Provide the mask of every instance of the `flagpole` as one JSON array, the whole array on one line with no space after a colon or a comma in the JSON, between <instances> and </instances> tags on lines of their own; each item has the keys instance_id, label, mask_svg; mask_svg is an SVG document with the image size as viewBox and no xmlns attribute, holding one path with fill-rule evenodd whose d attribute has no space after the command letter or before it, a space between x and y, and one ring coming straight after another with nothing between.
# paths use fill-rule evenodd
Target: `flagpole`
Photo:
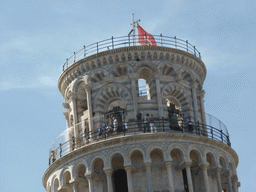
<instances>
[{"instance_id":1,"label":"flagpole","mask_svg":"<svg viewBox=\"0 0 256 192\"><path fill-rule=\"evenodd\" d=\"M134 15L134 11L132 14L132 30L133 42L133 46L135 46L135 26Z\"/></svg>"},{"instance_id":2,"label":"flagpole","mask_svg":"<svg viewBox=\"0 0 256 192\"><path fill-rule=\"evenodd\" d=\"M134 11L132 14L132 21L131 26L132 24L132 28L131 32L132 30L133 42L133 46L135 46L135 33L136 25L135 27L136 23L139 23L140 21L140 19L136 21L134 21Z\"/></svg>"}]
</instances>

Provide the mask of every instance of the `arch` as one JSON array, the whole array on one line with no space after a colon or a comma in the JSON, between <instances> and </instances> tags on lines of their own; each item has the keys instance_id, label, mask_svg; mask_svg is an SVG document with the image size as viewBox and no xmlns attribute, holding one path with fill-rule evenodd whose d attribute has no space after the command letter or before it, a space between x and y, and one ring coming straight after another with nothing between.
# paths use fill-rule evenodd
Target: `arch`
<instances>
[{"instance_id":1,"label":"arch","mask_svg":"<svg viewBox=\"0 0 256 192\"><path fill-rule=\"evenodd\" d=\"M122 100L127 102L132 101L132 96L129 90L124 86L120 84L116 83L109 83L111 84L107 84L100 89L97 93L93 104L94 108L95 109L99 108L100 109L106 111L107 107L109 107L105 105L108 104L113 101L114 101L115 98L118 98Z\"/></svg>"},{"instance_id":2,"label":"arch","mask_svg":"<svg viewBox=\"0 0 256 192\"><path fill-rule=\"evenodd\" d=\"M129 159L130 159L130 163L136 170L140 170L144 169L145 165L144 164L144 158L143 153L139 150L133 150L133 151Z\"/></svg>"},{"instance_id":3,"label":"arch","mask_svg":"<svg viewBox=\"0 0 256 192\"><path fill-rule=\"evenodd\" d=\"M178 83L174 82L171 82L163 87L162 92L162 98L167 101L171 99L172 97L176 99L180 105L180 109L181 109L185 116L184 115L183 119L187 119L192 116L194 116L191 114L192 110L192 100L191 96L188 92L185 87L184 87ZM166 107L167 109L167 106Z\"/></svg>"},{"instance_id":4,"label":"arch","mask_svg":"<svg viewBox=\"0 0 256 192\"><path fill-rule=\"evenodd\" d=\"M95 83L103 81L106 76L108 76L108 71L107 73L106 69L102 68L97 68L99 69L94 70L89 74L87 82L90 83Z\"/></svg>"},{"instance_id":5,"label":"arch","mask_svg":"<svg viewBox=\"0 0 256 192\"><path fill-rule=\"evenodd\" d=\"M115 153L111 155L111 162L110 160L111 168L114 170L123 169L125 165L125 160L124 156L120 153L116 152L118 153L115 152Z\"/></svg>"},{"instance_id":6,"label":"arch","mask_svg":"<svg viewBox=\"0 0 256 192\"><path fill-rule=\"evenodd\" d=\"M87 84L87 74L86 76L78 77L74 82L72 86L71 90L73 93L77 92L79 88L81 85L84 86Z\"/></svg>"},{"instance_id":7,"label":"arch","mask_svg":"<svg viewBox=\"0 0 256 192\"><path fill-rule=\"evenodd\" d=\"M116 150L112 149L114 150L109 151L107 155L106 156L106 167L111 167L111 162L113 158L116 154L120 154L123 158L124 159L124 163L126 166L127 162L127 159L126 154L124 154L123 150L119 149L114 149Z\"/></svg>"},{"instance_id":8,"label":"arch","mask_svg":"<svg viewBox=\"0 0 256 192\"><path fill-rule=\"evenodd\" d=\"M91 159L89 165L89 166L86 172L90 172L92 170L88 170L92 168L93 168L95 160L99 159L103 159L102 160L105 166L106 162L106 159L104 155L102 154L97 154L92 158Z\"/></svg>"},{"instance_id":9,"label":"arch","mask_svg":"<svg viewBox=\"0 0 256 192\"><path fill-rule=\"evenodd\" d=\"M206 159L205 159L207 162L207 156L209 153L210 159L211 157L214 164L214 166L217 166L218 165L216 156L215 152L212 148L208 147L204 150L204 154Z\"/></svg>"},{"instance_id":10,"label":"arch","mask_svg":"<svg viewBox=\"0 0 256 192\"><path fill-rule=\"evenodd\" d=\"M58 192L59 185L59 181L58 178L54 178L52 187L52 191L54 192Z\"/></svg>"},{"instance_id":11,"label":"arch","mask_svg":"<svg viewBox=\"0 0 256 192\"><path fill-rule=\"evenodd\" d=\"M216 166L216 163L214 155L212 152L208 152L207 154L206 152L206 162L208 162L210 167L212 168Z\"/></svg>"},{"instance_id":12,"label":"arch","mask_svg":"<svg viewBox=\"0 0 256 192\"><path fill-rule=\"evenodd\" d=\"M114 77L118 77L126 75L131 72L132 68L129 64L121 63L120 63L113 65L109 70L109 74L112 74L113 76Z\"/></svg>"},{"instance_id":13,"label":"arch","mask_svg":"<svg viewBox=\"0 0 256 192\"><path fill-rule=\"evenodd\" d=\"M160 64L159 63L158 69L162 76L163 75L168 76L177 77L178 72L178 68L174 65L169 64L169 63L164 62Z\"/></svg>"},{"instance_id":14,"label":"arch","mask_svg":"<svg viewBox=\"0 0 256 192\"><path fill-rule=\"evenodd\" d=\"M70 184L70 180L74 177L72 177L70 172L71 171L67 170L63 172L62 183L63 186L66 186Z\"/></svg>"},{"instance_id":15,"label":"arch","mask_svg":"<svg viewBox=\"0 0 256 192\"><path fill-rule=\"evenodd\" d=\"M200 163L203 159L203 154L200 150L199 146L195 145L192 144L191 146L190 144L187 150L187 157L191 159L190 156L191 158L191 152L193 151L198 155Z\"/></svg>"},{"instance_id":16,"label":"arch","mask_svg":"<svg viewBox=\"0 0 256 192\"><path fill-rule=\"evenodd\" d=\"M190 73L186 71L183 71L181 75L181 79L184 81L188 82L189 83L193 83L194 81Z\"/></svg>"},{"instance_id":17,"label":"arch","mask_svg":"<svg viewBox=\"0 0 256 192\"><path fill-rule=\"evenodd\" d=\"M227 167L227 162L223 156L221 155L219 158L219 165L222 167L222 171L227 170L228 165Z\"/></svg>"},{"instance_id":18,"label":"arch","mask_svg":"<svg viewBox=\"0 0 256 192\"><path fill-rule=\"evenodd\" d=\"M178 143L174 143L170 145L169 145L167 150L168 152L169 155L170 153L170 158L172 158L171 154L173 150L179 150L180 151L182 156L182 160L184 160L185 159L186 151L183 145Z\"/></svg>"},{"instance_id":19,"label":"arch","mask_svg":"<svg viewBox=\"0 0 256 192\"><path fill-rule=\"evenodd\" d=\"M88 166L87 162L83 159L81 159L79 160L74 162L74 165L71 170L72 172L73 177L78 177L79 175L78 174L78 170L79 166L83 165L85 168L85 172L88 172L86 171Z\"/></svg>"},{"instance_id":20,"label":"arch","mask_svg":"<svg viewBox=\"0 0 256 192\"><path fill-rule=\"evenodd\" d=\"M147 148L146 159L150 159L150 154L153 150L157 149L161 151L163 154L164 161L168 160L167 157L166 152L165 154L164 147L165 149L164 145L163 145L159 143L154 144L156 143L152 144L150 144Z\"/></svg>"},{"instance_id":21,"label":"arch","mask_svg":"<svg viewBox=\"0 0 256 192\"><path fill-rule=\"evenodd\" d=\"M131 156L134 151L140 151L142 153L143 157L144 160L146 156L146 155L144 150L140 148L142 147L138 145L134 145L136 146L133 146L129 149L127 153L128 155L128 159L131 159Z\"/></svg>"},{"instance_id":22,"label":"arch","mask_svg":"<svg viewBox=\"0 0 256 192\"><path fill-rule=\"evenodd\" d=\"M139 73L139 71L142 67L146 67L146 68L150 69L150 71L154 73L154 72L158 71L156 64L152 62L148 61L139 61L141 62L137 62L136 65L133 66L132 72L135 73Z\"/></svg>"},{"instance_id":23,"label":"arch","mask_svg":"<svg viewBox=\"0 0 256 192\"><path fill-rule=\"evenodd\" d=\"M63 186L63 179L64 173L69 172L71 175L72 173L72 168L68 166L67 166L63 168L62 169L59 175L60 185L61 186ZM71 178L73 178L72 176Z\"/></svg>"}]
</instances>

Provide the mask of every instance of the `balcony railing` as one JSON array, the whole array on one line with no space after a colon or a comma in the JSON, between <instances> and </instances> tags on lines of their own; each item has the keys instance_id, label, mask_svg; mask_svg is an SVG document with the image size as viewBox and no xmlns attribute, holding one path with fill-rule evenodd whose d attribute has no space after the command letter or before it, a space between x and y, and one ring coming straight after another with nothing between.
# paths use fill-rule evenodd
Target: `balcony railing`
<instances>
[{"instance_id":1,"label":"balcony railing","mask_svg":"<svg viewBox=\"0 0 256 192\"><path fill-rule=\"evenodd\" d=\"M134 38L130 36L113 37L113 35L111 38L94 43L87 46L84 45L83 48L76 52L74 52L72 56L66 59L66 61L63 66L63 71L69 66L79 60L97 53L114 49L126 47L136 46L140 46L142 45L138 43L138 39L139 37L137 34ZM162 34L158 35L153 35L157 44L157 46L173 48L182 50L192 54L196 56L201 59L201 55L199 51L196 48L196 47L189 43L188 40L183 40L176 37L177 36L173 37L164 36Z\"/></svg>"},{"instance_id":2,"label":"balcony railing","mask_svg":"<svg viewBox=\"0 0 256 192\"><path fill-rule=\"evenodd\" d=\"M176 123L178 124L173 124L167 119L161 118L163 119L155 119L153 125L143 120L140 122L135 121L123 123L121 127L120 125L116 131L115 131L109 126L106 125L102 126L102 135L97 131L84 133L80 130L80 134L76 137L74 137L74 127L70 128L63 132L53 144L50 150L49 159L49 165L58 159L78 148L103 140L112 139L117 137L133 135L144 134L155 134L160 132L165 133L181 133L185 134L196 135L209 138L226 144L231 146L229 136L226 130L219 129L210 125L206 125L201 123L196 123L189 127L187 123L181 120ZM82 130L81 128L81 124L78 124L78 129Z\"/></svg>"}]
</instances>

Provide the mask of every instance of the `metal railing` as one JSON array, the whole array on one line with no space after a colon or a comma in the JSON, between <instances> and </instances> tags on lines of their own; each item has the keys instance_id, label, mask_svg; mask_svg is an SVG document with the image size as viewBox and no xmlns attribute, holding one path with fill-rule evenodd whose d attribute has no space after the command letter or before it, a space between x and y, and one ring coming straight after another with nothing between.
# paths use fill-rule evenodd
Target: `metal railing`
<instances>
[{"instance_id":1,"label":"metal railing","mask_svg":"<svg viewBox=\"0 0 256 192\"><path fill-rule=\"evenodd\" d=\"M132 37L130 36L111 37L111 38L94 43L87 46L84 45L83 48L76 52L74 52L72 56L66 59L66 61L63 66L63 71L69 66L79 60L97 53L101 52L115 49L125 47L138 46L142 46L138 42L139 37L140 36L136 35L134 40L134 42ZM182 50L192 54L196 56L200 59L201 59L201 55L199 51L196 48L196 47L189 43L188 40L183 40L176 37L177 36L173 37L164 36L162 34L158 35L153 35L157 44L157 46L174 48Z\"/></svg>"},{"instance_id":2,"label":"metal railing","mask_svg":"<svg viewBox=\"0 0 256 192\"><path fill-rule=\"evenodd\" d=\"M49 156L49 165L53 163L53 162L76 149L89 144L98 142L101 140L105 140L123 136L135 135L148 133L155 134L160 132L165 133L177 132L181 133L201 136L209 138L226 144L231 146L230 140L228 135L223 132L223 130L218 129L212 126L203 124L198 122L190 126L185 122L181 120L174 124L168 119L161 118L163 119L154 119L153 123L145 121L144 120L140 121L125 122L115 130L111 126L103 125L101 134L97 131L81 133L76 137L74 137L73 132L74 128L70 128L65 131L66 141L58 143L58 146L52 147L51 148Z\"/></svg>"}]
</instances>

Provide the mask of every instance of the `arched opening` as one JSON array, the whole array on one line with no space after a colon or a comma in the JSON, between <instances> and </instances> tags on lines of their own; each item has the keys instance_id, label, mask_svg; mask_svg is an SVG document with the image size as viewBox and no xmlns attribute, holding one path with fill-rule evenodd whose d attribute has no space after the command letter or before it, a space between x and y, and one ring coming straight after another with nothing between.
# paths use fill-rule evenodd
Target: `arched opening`
<instances>
[{"instance_id":1,"label":"arched opening","mask_svg":"<svg viewBox=\"0 0 256 192\"><path fill-rule=\"evenodd\" d=\"M141 77L138 81L139 87L139 96L147 96L147 92L149 91L147 91L146 80L142 78Z\"/></svg>"},{"instance_id":2,"label":"arched opening","mask_svg":"<svg viewBox=\"0 0 256 192\"><path fill-rule=\"evenodd\" d=\"M215 160L213 159L215 159L212 153L211 152L207 153L206 158L206 159L209 164L209 169L211 170L215 168L216 166ZM217 175L215 174L209 174L208 181L209 179L209 188L211 189L215 187L216 185L217 187Z\"/></svg>"},{"instance_id":3,"label":"arched opening","mask_svg":"<svg viewBox=\"0 0 256 192\"><path fill-rule=\"evenodd\" d=\"M105 191L103 190L107 188L107 179L104 169L103 171L104 164L103 160L101 158L97 158L93 163L93 175L94 175L93 179L94 185L94 191Z\"/></svg>"},{"instance_id":4,"label":"arched opening","mask_svg":"<svg viewBox=\"0 0 256 192\"><path fill-rule=\"evenodd\" d=\"M121 100L116 100L116 101L111 103L108 108L109 108L113 106L113 108L107 112L106 117L107 125L110 125L114 130L118 132L122 132L122 127L123 123L125 120L125 109L123 104ZM120 105L124 107L122 109L120 106ZM114 116L115 120L113 118Z\"/></svg>"},{"instance_id":5,"label":"arched opening","mask_svg":"<svg viewBox=\"0 0 256 192\"><path fill-rule=\"evenodd\" d=\"M187 192L188 190L188 184L187 179L188 178L184 177L184 171L180 169L175 169L181 164L179 163L183 162L183 154L181 150L177 148L174 148L171 152L171 156L173 160L172 163L172 169L173 177L174 189L178 191L183 191Z\"/></svg>"},{"instance_id":6,"label":"arched opening","mask_svg":"<svg viewBox=\"0 0 256 192\"><path fill-rule=\"evenodd\" d=\"M190 166L192 180L193 184L194 191L205 191L205 188L203 180L203 171L200 167L199 165L201 161L200 153L196 150L192 150L190 153L190 158L192 161L191 168Z\"/></svg>"},{"instance_id":7,"label":"arched opening","mask_svg":"<svg viewBox=\"0 0 256 192\"><path fill-rule=\"evenodd\" d=\"M164 157L163 152L159 149L155 149L150 153L151 163L151 168L152 180L152 184L151 184L155 192L156 191L163 191L168 189L168 178L167 171L166 167L164 163Z\"/></svg>"},{"instance_id":8,"label":"arched opening","mask_svg":"<svg viewBox=\"0 0 256 192\"><path fill-rule=\"evenodd\" d=\"M182 125L183 116L184 116L181 111L181 107L179 102L178 102L176 98L172 97L168 97L167 101L167 105L168 117L170 124L170 128L174 130L180 130Z\"/></svg>"},{"instance_id":9,"label":"arched opening","mask_svg":"<svg viewBox=\"0 0 256 192\"><path fill-rule=\"evenodd\" d=\"M131 156L132 172L133 184L132 182L134 191L142 191L147 188L147 184L146 169L143 159L143 154L138 150L134 150Z\"/></svg>"},{"instance_id":10,"label":"arched opening","mask_svg":"<svg viewBox=\"0 0 256 192\"><path fill-rule=\"evenodd\" d=\"M113 177L112 175L114 186L113 188L114 192L128 192L127 178L126 171L123 169L118 169L113 172Z\"/></svg>"}]
</instances>

